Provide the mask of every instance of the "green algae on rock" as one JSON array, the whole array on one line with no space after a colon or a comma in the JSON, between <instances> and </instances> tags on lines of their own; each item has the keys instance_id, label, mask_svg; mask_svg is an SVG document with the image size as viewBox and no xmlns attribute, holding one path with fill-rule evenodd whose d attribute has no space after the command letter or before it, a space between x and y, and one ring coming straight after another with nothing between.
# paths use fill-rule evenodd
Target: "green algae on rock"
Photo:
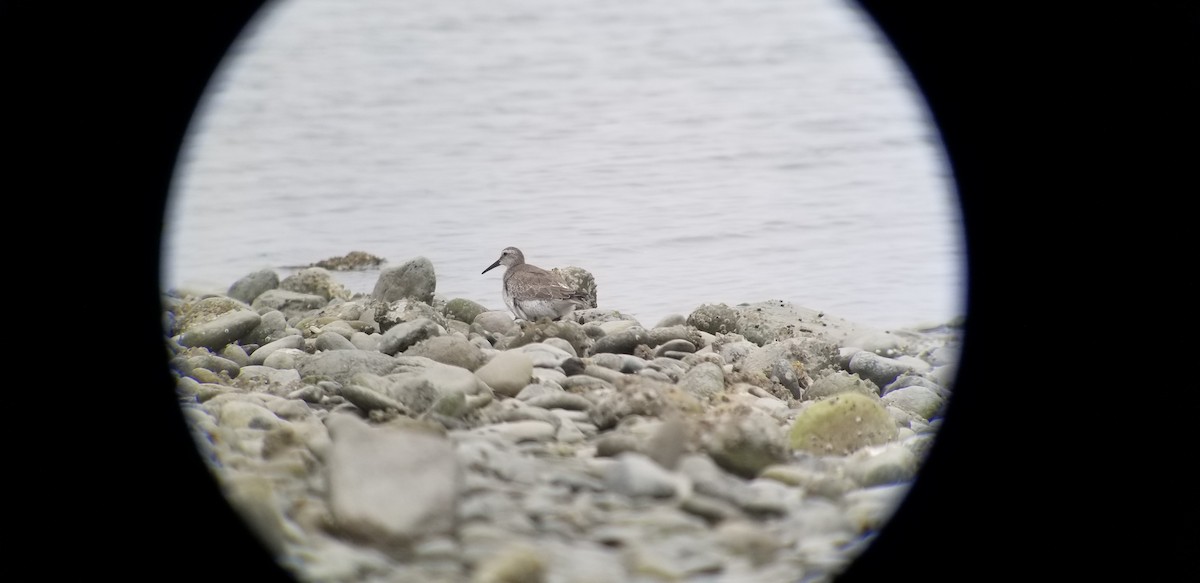
<instances>
[{"instance_id":1,"label":"green algae on rock","mask_svg":"<svg viewBox=\"0 0 1200 583\"><path fill-rule=\"evenodd\" d=\"M856 392L847 392L813 403L797 415L789 435L791 448L821 454L831 454L840 455L849 454L864 446L884 444L898 436L898 430L895 422L878 399Z\"/></svg>"}]
</instances>

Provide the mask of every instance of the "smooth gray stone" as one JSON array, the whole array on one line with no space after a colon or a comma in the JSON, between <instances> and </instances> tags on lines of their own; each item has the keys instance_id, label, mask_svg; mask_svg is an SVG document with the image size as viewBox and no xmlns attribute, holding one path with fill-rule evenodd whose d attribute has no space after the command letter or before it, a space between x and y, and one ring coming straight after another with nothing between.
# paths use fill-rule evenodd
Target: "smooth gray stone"
<instances>
[{"instance_id":1,"label":"smooth gray stone","mask_svg":"<svg viewBox=\"0 0 1200 583\"><path fill-rule=\"evenodd\" d=\"M273 289L262 293L252 302L252 308L260 313L272 310L278 310L288 319L297 318L313 310L319 309L327 304L328 300L322 296L277 289Z\"/></svg>"},{"instance_id":2,"label":"smooth gray stone","mask_svg":"<svg viewBox=\"0 0 1200 583\"><path fill-rule=\"evenodd\" d=\"M527 405L534 407L540 407L544 409L561 409L585 411L591 408L592 403L583 396L563 391L559 391L530 398L525 401Z\"/></svg>"},{"instance_id":3,"label":"smooth gray stone","mask_svg":"<svg viewBox=\"0 0 1200 583\"><path fill-rule=\"evenodd\" d=\"M460 367L470 371L475 371L485 364L486 359L482 351L463 337L446 335L432 337L415 344L403 352L407 356L423 356L442 363Z\"/></svg>"},{"instance_id":4,"label":"smooth gray stone","mask_svg":"<svg viewBox=\"0 0 1200 583\"><path fill-rule=\"evenodd\" d=\"M240 373L241 367L235 362L231 360L210 354L205 354L187 357L188 365L188 369L203 368L215 373L226 372L230 378L236 378Z\"/></svg>"},{"instance_id":5,"label":"smooth gray stone","mask_svg":"<svg viewBox=\"0 0 1200 583\"><path fill-rule=\"evenodd\" d=\"M747 356L761 348L750 341L742 339L740 340L730 340L719 342L714 348L724 361L735 365L741 368L742 364Z\"/></svg>"},{"instance_id":6,"label":"smooth gray stone","mask_svg":"<svg viewBox=\"0 0 1200 583\"><path fill-rule=\"evenodd\" d=\"M681 417L676 415L671 415L664 420L645 443L641 451L665 469L673 469L677 467L679 461L686 451L689 439L689 430L687 422Z\"/></svg>"},{"instance_id":7,"label":"smooth gray stone","mask_svg":"<svg viewBox=\"0 0 1200 583\"><path fill-rule=\"evenodd\" d=\"M556 338L549 338L541 342L527 344L514 349L530 357L534 367L551 368L558 368L566 360L575 356L573 347L564 340ZM551 341L558 341L557 345L551 343ZM569 350L564 349L563 346L569 348Z\"/></svg>"},{"instance_id":8,"label":"smooth gray stone","mask_svg":"<svg viewBox=\"0 0 1200 583\"><path fill-rule=\"evenodd\" d=\"M369 373L360 373L353 376L346 387L357 387L370 390L386 397L391 401L401 404L400 410L420 414L430 409L437 400L442 396L426 377L418 374L396 374L381 376Z\"/></svg>"},{"instance_id":9,"label":"smooth gray stone","mask_svg":"<svg viewBox=\"0 0 1200 583\"><path fill-rule=\"evenodd\" d=\"M655 351L655 356L662 356L669 352L684 353L692 353L696 352L696 346L690 341L682 339L674 339L659 345Z\"/></svg>"},{"instance_id":10,"label":"smooth gray stone","mask_svg":"<svg viewBox=\"0 0 1200 583\"><path fill-rule=\"evenodd\" d=\"M566 392L560 387L556 387L549 385L534 382L527 385L514 397L522 401L527 401L538 397Z\"/></svg>"},{"instance_id":11,"label":"smooth gray stone","mask_svg":"<svg viewBox=\"0 0 1200 583\"><path fill-rule=\"evenodd\" d=\"M242 342L262 346L289 335L287 321L283 313L277 310L268 310L261 313L261 323L242 338Z\"/></svg>"},{"instance_id":12,"label":"smooth gray stone","mask_svg":"<svg viewBox=\"0 0 1200 583\"><path fill-rule=\"evenodd\" d=\"M909 365L890 358L885 357L866 351L860 351L850 358L848 370L870 380L880 387L884 387L897 379L900 375L913 372L913 368Z\"/></svg>"},{"instance_id":13,"label":"smooth gray stone","mask_svg":"<svg viewBox=\"0 0 1200 583\"><path fill-rule=\"evenodd\" d=\"M853 523L862 529L878 530L884 526L892 516L910 489L909 483L899 483L865 488L849 492L843 498L843 512Z\"/></svg>"},{"instance_id":14,"label":"smooth gray stone","mask_svg":"<svg viewBox=\"0 0 1200 583\"><path fill-rule=\"evenodd\" d=\"M436 277L433 264L426 257L416 257L396 266L382 269L371 295L375 298L389 303L406 298L428 303L433 301L436 284Z\"/></svg>"},{"instance_id":15,"label":"smooth gray stone","mask_svg":"<svg viewBox=\"0 0 1200 583\"><path fill-rule=\"evenodd\" d=\"M361 372L367 372L378 375L387 375L399 367L398 359L380 353L359 350L347 351L331 351L310 355L297 362L296 368L303 377L323 377L343 385L347 383L354 374Z\"/></svg>"},{"instance_id":16,"label":"smooth gray stone","mask_svg":"<svg viewBox=\"0 0 1200 583\"><path fill-rule=\"evenodd\" d=\"M681 501L680 509L700 517L711 523L739 518L744 515L735 505L717 498L693 492Z\"/></svg>"},{"instance_id":17,"label":"smooth gray stone","mask_svg":"<svg viewBox=\"0 0 1200 583\"><path fill-rule=\"evenodd\" d=\"M722 410L710 424L702 435L701 446L717 464L727 471L748 478L753 477L770 465L780 463L789 458L791 451L784 430L769 413L755 407L740 406Z\"/></svg>"},{"instance_id":18,"label":"smooth gray stone","mask_svg":"<svg viewBox=\"0 0 1200 583\"><path fill-rule=\"evenodd\" d=\"M582 372L582 374L600 379L614 384L620 381L624 374L603 366L587 364Z\"/></svg>"},{"instance_id":19,"label":"smooth gray stone","mask_svg":"<svg viewBox=\"0 0 1200 583\"><path fill-rule=\"evenodd\" d=\"M262 365L271 354L276 351L284 348L303 349L305 345L305 339L301 335L285 336L280 339L264 345L260 347L250 354L249 363L253 365Z\"/></svg>"},{"instance_id":20,"label":"smooth gray stone","mask_svg":"<svg viewBox=\"0 0 1200 583\"><path fill-rule=\"evenodd\" d=\"M261 294L266 291L277 288L279 284L279 277L273 270L263 269L247 275L236 281L229 289L227 295L249 305Z\"/></svg>"},{"instance_id":21,"label":"smooth gray stone","mask_svg":"<svg viewBox=\"0 0 1200 583\"><path fill-rule=\"evenodd\" d=\"M457 393L469 396L492 396L491 388L475 374L462 368L436 362L428 358L402 355L394 358L395 366L388 377L406 378L406 382L414 382L407 379L409 377L427 382L443 396Z\"/></svg>"},{"instance_id":22,"label":"smooth gray stone","mask_svg":"<svg viewBox=\"0 0 1200 583\"><path fill-rule=\"evenodd\" d=\"M700 331L694 328L681 323L680 325L666 326L660 326L650 329L649 333L651 340L650 347L656 347L674 340L683 340L695 345L699 345L702 341Z\"/></svg>"},{"instance_id":23,"label":"smooth gray stone","mask_svg":"<svg viewBox=\"0 0 1200 583\"><path fill-rule=\"evenodd\" d=\"M249 364L249 356L242 346L235 344L229 344L220 351L220 356L234 362L240 366L245 366Z\"/></svg>"},{"instance_id":24,"label":"smooth gray stone","mask_svg":"<svg viewBox=\"0 0 1200 583\"><path fill-rule=\"evenodd\" d=\"M563 383L567 377L560 370L537 367L535 366L532 373L533 378L533 382L552 386L561 389Z\"/></svg>"},{"instance_id":25,"label":"smooth gray stone","mask_svg":"<svg viewBox=\"0 0 1200 583\"><path fill-rule=\"evenodd\" d=\"M724 390L724 373L720 366L711 362L704 362L688 370L679 382L680 387L695 396L701 398L709 398L721 394Z\"/></svg>"},{"instance_id":26,"label":"smooth gray stone","mask_svg":"<svg viewBox=\"0 0 1200 583\"><path fill-rule=\"evenodd\" d=\"M353 334L363 332L360 328L364 328L371 331L372 327L367 323L363 322L340 320L336 320L320 327L320 334L333 333L339 335L348 340Z\"/></svg>"},{"instance_id":27,"label":"smooth gray stone","mask_svg":"<svg viewBox=\"0 0 1200 583\"><path fill-rule=\"evenodd\" d=\"M204 347L215 352L236 341L257 327L261 321L261 316L254 312L246 310L236 310L224 314L209 322L192 326L184 333L178 336L177 341L181 346L190 347Z\"/></svg>"},{"instance_id":28,"label":"smooth gray stone","mask_svg":"<svg viewBox=\"0 0 1200 583\"><path fill-rule=\"evenodd\" d=\"M724 471L706 455L700 454L688 454L681 458L677 467L679 472L692 480L695 492L710 496L736 504L739 499L739 491L747 486L745 481Z\"/></svg>"},{"instance_id":29,"label":"smooth gray stone","mask_svg":"<svg viewBox=\"0 0 1200 583\"><path fill-rule=\"evenodd\" d=\"M298 365L298 360L308 355L304 350L289 348L281 348L270 353L263 361L262 366L277 369L296 369Z\"/></svg>"},{"instance_id":30,"label":"smooth gray stone","mask_svg":"<svg viewBox=\"0 0 1200 583\"><path fill-rule=\"evenodd\" d=\"M331 331L323 331L317 337L314 345L315 349L320 351L339 350L359 350L356 346L345 337L339 333Z\"/></svg>"},{"instance_id":31,"label":"smooth gray stone","mask_svg":"<svg viewBox=\"0 0 1200 583\"><path fill-rule=\"evenodd\" d=\"M886 395L881 399L884 404L894 406L919 416L926 420L933 419L940 411L946 401L932 389L922 386L914 385L894 390Z\"/></svg>"},{"instance_id":32,"label":"smooth gray stone","mask_svg":"<svg viewBox=\"0 0 1200 583\"><path fill-rule=\"evenodd\" d=\"M640 371L635 374L658 381L666 383L674 383L678 379L674 379L670 376L658 370L648 368Z\"/></svg>"},{"instance_id":33,"label":"smooth gray stone","mask_svg":"<svg viewBox=\"0 0 1200 583\"><path fill-rule=\"evenodd\" d=\"M497 414L497 420L507 422L530 420L536 420L548 423L556 429L562 424L563 420L562 418L547 410L542 408L516 404L512 406L508 406L514 401L506 401L501 404L503 410Z\"/></svg>"},{"instance_id":34,"label":"smooth gray stone","mask_svg":"<svg viewBox=\"0 0 1200 583\"><path fill-rule=\"evenodd\" d=\"M649 335L645 329L640 326L634 325L622 331L606 335L596 340L590 349L589 354L610 353L632 354L637 346L651 341Z\"/></svg>"},{"instance_id":35,"label":"smooth gray stone","mask_svg":"<svg viewBox=\"0 0 1200 583\"><path fill-rule=\"evenodd\" d=\"M542 341L541 344L559 349L567 353L569 357L579 356L574 346L568 341L562 338L552 337Z\"/></svg>"},{"instance_id":36,"label":"smooth gray stone","mask_svg":"<svg viewBox=\"0 0 1200 583\"><path fill-rule=\"evenodd\" d=\"M800 493L778 482L770 480L753 480L744 487L738 490L737 506L749 514L757 516L767 515L776 516L787 514L788 504L798 502Z\"/></svg>"},{"instance_id":37,"label":"smooth gray stone","mask_svg":"<svg viewBox=\"0 0 1200 583\"><path fill-rule=\"evenodd\" d=\"M655 325L654 328L663 328L686 325L686 317L681 314L671 314L666 316Z\"/></svg>"},{"instance_id":38,"label":"smooth gray stone","mask_svg":"<svg viewBox=\"0 0 1200 583\"><path fill-rule=\"evenodd\" d=\"M381 334L369 334L361 332L355 332L349 339L354 346L361 350L374 351L378 352L378 349L382 336Z\"/></svg>"},{"instance_id":39,"label":"smooth gray stone","mask_svg":"<svg viewBox=\"0 0 1200 583\"><path fill-rule=\"evenodd\" d=\"M949 396L949 392L936 382L918 374L907 373L899 376L893 382L882 388L880 395L885 395L891 391L909 386L923 386L929 388L944 398Z\"/></svg>"},{"instance_id":40,"label":"smooth gray stone","mask_svg":"<svg viewBox=\"0 0 1200 583\"><path fill-rule=\"evenodd\" d=\"M627 433L614 432L608 432L596 439L595 444L597 457L615 457L620 454L626 452L635 452L640 453L642 444L640 439L637 436Z\"/></svg>"},{"instance_id":41,"label":"smooth gray stone","mask_svg":"<svg viewBox=\"0 0 1200 583\"><path fill-rule=\"evenodd\" d=\"M511 313L505 310L494 310L483 312L477 315L471 324L477 325L486 332L494 334L507 334L519 330L519 326L516 323Z\"/></svg>"},{"instance_id":42,"label":"smooth gray stone","mask_svg":"<svg viewBox=\"0 0 1200 583\"><path fill-rule=\"evenodd\" d=\"M366 539L403 545L424 536L453 533L463 475L454 446L444 437L420 430L393 428L373 428L351 414L331 414L326 421L332 442L328 463L329 508L336 524L340 529Z\"/></svg>"},{"instance_id":43,"label":"smooth gray stone","mask_svg":"<svg viewBox=\"0 0 1200 583\"><path fill-rule=\"evenodd\" d=\"M568 376L562 384L563 388L567 390L577 391L581 391L604 389L613 389L614 385L607 381L598 378L585 375Z\"/></svg>"},{"instance_id":44,"label":"smooth gray stone","mask_svg":"<svg viewBox=\"0 0 1200 583\"><path fill-rule=\"evenodd\" d=\"M663 373L675 380L679 379L691 368L678 360L665 357L657 357L646 366L652 369Z\"/></svg>"},{"instance_id":45,"label":"smooth gray stone","mask_svg":"<svg viewBox=\"0 0 1200 583\"><path fill-rule=\"evenodd\" d=\"M527 419L516 421L506 421L476 428L473 432L483 436L497 436L515 442L521 442L534 441L538 442L553 441L557 432L557 427L549 422L541 420Z\"/></svg>"},{"instance_id":46,"label":"smooth gray stone","mask_svg":"<svg viewBox=\"0 0 1200 583\"><path fill-rule=\"evenodd\" d=\"M366 412L391 409L407 414L410 410L403 404L396 400L369 387L352 381L341 388L339 394L352 404Z\"/></svg>"},{"instance_id":47,"label":"smooth gray stone","mask_svg":"<svg viewBox=\"0 0 1200 583\"><path fill-rule=\"evenodd\" d=\"M863 448L846 458L845 467L845 474L862 486L867 487L898 483L912 480L916 476L918 467L918 458L908 447L901 443L890 443L879 448Z\"/></svg>"},{"instance_id":48,"label":"smooth gray stone","mask_svg":"<svg viewBox=\"0 0 1200 583\"><path fill-rule=\"evenodd\" d=\"M593 355L590 359L593 364L622 373L635 373L647 366L646 360L627 354L601 353Z\"/></svg>"},{"instance_id":49,"label":"smooth gray stone","mask_svg":"<svg viewBox=\"0 0 1200 583\"><path fill-rule=\"evenodd\" d=\"M677 490L677 479L672 473L664 469L647 456L634 452L624 452L617 455L614 462L605 468L605 482L610 490L632 497L641 497L664 498L674 496Z\"/></svg>"},{"instance_id":50,"label":"smooth gray stone","mask_svg":"<svg viewBox=\"0 0 1200 583\"><path fill-rule=\"evenodd\" d=\"M437 324L428 318L418 318L408 322L403 322L394 326L384 333L379 344L379 351L384 354L393 355L404 351L422 340L438 335Z\"/></svg>"},{"instance_id":51,"label":"smooth gray stone","mask_svg":"<svg viewBox=\"0 0 1200 583\"><path fill-rule=\"evenodd\" d=\"M517 351L505 351L497 354L485 364L475 371L475 375L500 395L514 397L529 384L532 378L532 361L527 355Z\"/></svg>"}]
</instances>

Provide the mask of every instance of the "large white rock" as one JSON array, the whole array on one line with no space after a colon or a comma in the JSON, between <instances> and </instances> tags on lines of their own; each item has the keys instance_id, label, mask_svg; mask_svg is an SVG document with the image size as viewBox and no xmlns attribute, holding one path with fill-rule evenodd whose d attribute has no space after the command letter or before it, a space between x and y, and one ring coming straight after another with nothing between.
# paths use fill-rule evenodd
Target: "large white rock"
<instances>
[{"instance_id":1,"label":"large white rock","mask_svg":"<svg viewBox=\"0 0 1200 583\"><path fill-rule=\"evenodd\" d=\"M330 416L326 422L332 439L332 450L328 461L330 508L338 525L350 535L383 544L402 544L424 535L449 533L453 531L462 475L453 446L446 438L418 429L374 428L353 415L339 413Z\"/></svg>"}]
</instances>

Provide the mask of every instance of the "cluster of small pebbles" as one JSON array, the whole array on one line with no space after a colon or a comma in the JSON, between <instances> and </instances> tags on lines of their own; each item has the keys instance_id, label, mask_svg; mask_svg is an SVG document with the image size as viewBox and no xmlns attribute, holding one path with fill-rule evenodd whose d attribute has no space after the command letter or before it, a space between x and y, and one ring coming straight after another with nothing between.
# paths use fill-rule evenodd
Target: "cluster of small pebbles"
<instances>
[{"instance_id":1,"label":"cluster of small pebbles","mask_svg":"<svg viewBox=\"0 0 1200 583\"><path fill-rule=\"evenodd\" d=\"M647 327L613 309L582 309L559 321L526 322L468 300L436 298L434 268L427 259L417 258L383 270L372 294L351 294L322 267L307 268L282 280L270 269L246 275L223 294L164 293L165 324L181 405L203 456L231 503L282 565L302 581L477 582L578 582L677 581L764 582L830 580L869 543L906 493L936 433L954 374L961 331L954 327L881 332L777 300L737 306L707 305Z\"/></svg>"}]
</instances>

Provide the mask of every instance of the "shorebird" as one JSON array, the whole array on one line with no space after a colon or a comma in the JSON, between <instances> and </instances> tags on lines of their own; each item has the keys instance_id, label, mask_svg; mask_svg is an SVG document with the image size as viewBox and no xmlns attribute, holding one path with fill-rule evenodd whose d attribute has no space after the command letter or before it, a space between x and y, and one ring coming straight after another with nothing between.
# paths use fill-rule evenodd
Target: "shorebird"
<instances>
[{"instance_id":1,"label":"shorebird","mask_svg":"<svg viewBox=\"0 0 1200 583\"><path fill-rule=\"evenodd\" d=\"M525 262L523 253L515 247L505 247L496 261L481 273L485 273L502 264L507 267L503 278L502 293L505 304L517 318L532 321L545 317L554 320L564 317L575 309L587 307L586 298L583 294L570 288L555 274Z\"/></svg>"}]
</instances>

